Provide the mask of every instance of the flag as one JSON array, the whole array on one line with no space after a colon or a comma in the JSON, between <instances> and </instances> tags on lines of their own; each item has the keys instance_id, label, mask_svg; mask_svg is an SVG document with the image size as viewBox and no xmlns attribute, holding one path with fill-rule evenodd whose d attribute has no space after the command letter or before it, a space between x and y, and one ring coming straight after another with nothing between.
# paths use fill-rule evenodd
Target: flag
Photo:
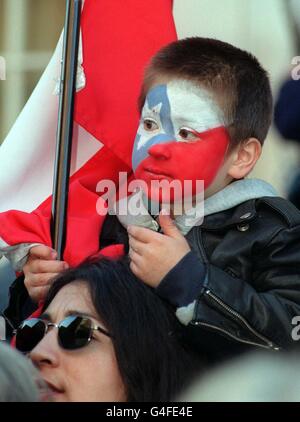
<instances>
[{"instance_id":1,"label":"flag","mask_svg":"<svg viewBox=\"0 0 300 422\"><path fill-rule=\"evenodd\" d=\"M152 55L162 46L176 39L176 32L172 14L172 0L140 0L85 0L81 20L81 36L77 80L79 90L76 94L74 128L66 245L64 259L72 265L77 264L90 255L97 253L99 248L99 236L104 218L96 213L96 204L99 199L96 189L97 183L104 178L117 182L119 172L131 173L131 153L139 119L137 105L137 100L143 76L143 70ZM61 38L55 52L41 79L0 149L0 254L7 256L16 270L21 270L25 262L29 249L35 244L51 245L50 227L52 186L58 106L58 96L53 94L59 78L62 43Z\"/></svg>"}]
</instances>

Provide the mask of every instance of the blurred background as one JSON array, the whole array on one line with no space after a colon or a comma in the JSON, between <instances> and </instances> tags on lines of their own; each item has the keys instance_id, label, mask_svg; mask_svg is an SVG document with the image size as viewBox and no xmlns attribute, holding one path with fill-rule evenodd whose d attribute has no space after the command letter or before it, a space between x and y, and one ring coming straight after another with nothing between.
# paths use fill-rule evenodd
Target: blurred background
<instances>
[{"instance_id":1,"label":"blurred background","mask_svg":"<svg viewBox=\"0 0 300 422\"><path fill-rule=\"evenodd\" d=\"M258 57L262 64L270 73L275 98L283 81L290 77L293 57L300 54L296 22L300 12L300 0L174 0L174 14L179 38L196 35L218 38L248 50ZM0 55L6 59L6 81L0 81L0 143L2 142L31 93L40 77L52 54L63 26L65 5L65 0L0 0ZM277 131L273 127L265 145L263 156L252 176L263 178L272 183L278 190L281 195L286 196L289 184L299 165L300 151L297 144L282 139Z\"/></svg>"}]
</instances>

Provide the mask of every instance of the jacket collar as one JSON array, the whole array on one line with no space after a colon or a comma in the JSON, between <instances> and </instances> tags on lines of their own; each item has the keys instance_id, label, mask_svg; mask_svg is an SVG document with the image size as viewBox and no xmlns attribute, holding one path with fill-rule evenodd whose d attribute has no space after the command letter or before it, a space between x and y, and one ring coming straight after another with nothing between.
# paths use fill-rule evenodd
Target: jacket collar
<instances>
[{"instance_id":1,"label":"jacket collar","mask_svg":"<svg viewBox=\"0 0 300 422\"><path fill-rule=\"evenodd\" d=\"M203 202L196 208L185 215L179 216L175 219L175 223L183 235L186 235L194 226L199 225L204 228L209 229L216 229L233 225L240 224L250 221L256 217L255 200L262 197L273 197L278 195L275 190L270 184L258 179L244 179L232 183L204 201L204 221L203 218ZM139 225L151 229L155 231L159 231L160 227L158 223L149 213L144 204L143 195L141 190L129 197L119 201L115 211L120 222L125 228L129 225ZM140 211L137 214L137 204ZM199 223L203 220L202 224Z\"/></svg>"},{"instance_id":2,"label":"jacket collar","mask_svg":"<svg viewBox=\"0 0 300 422\"><path fill-rule=\"evenodd\" d=\"M257 217L256 203L256 199L252 199L242 203L235 207L227 210L206 216L201 226L203 229L212 230L217 230L221 228L227 228L231 226L244 225L253 220Z\"/></svg>"}]
</instances>

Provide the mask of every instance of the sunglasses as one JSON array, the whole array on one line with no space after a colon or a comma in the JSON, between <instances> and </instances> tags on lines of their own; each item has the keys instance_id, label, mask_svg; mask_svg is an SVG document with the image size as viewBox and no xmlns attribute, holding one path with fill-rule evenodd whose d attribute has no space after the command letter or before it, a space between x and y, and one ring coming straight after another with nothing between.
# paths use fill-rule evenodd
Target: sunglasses
<instances>
[{"instance_id":1,"label":"sunglasses","mask_svg":"<svg viewBox=\"0 0 300 422\"><path fill-rule=\"evenodd\" d=\"M25 319L18 328L14 331L16 342L16 348L23 353L27 353L32 351L48 332L49 327L56 327L58 330L58 343L63 349L70 350L78 349L88 345L93 336L93 331L98 331L109 337L111 337L109 333L99 326L95 326L90 318L76 315L72 315L67 317L57 324L53 323L37 318Z\"/></svg>"}]
</instances>

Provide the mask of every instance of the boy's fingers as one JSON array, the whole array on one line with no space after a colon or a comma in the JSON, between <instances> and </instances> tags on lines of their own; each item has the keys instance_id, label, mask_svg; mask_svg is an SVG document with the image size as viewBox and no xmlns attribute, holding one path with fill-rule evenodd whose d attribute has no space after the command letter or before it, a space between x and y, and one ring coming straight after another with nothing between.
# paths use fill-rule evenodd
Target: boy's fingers
<instances>
[{"instance_id":1,"label":"boy's fingers","mask_svg":"<svg viewBox=\"0 0 300 422\"><path fill-rule=\"evenodd\" d=\"M136 226L128 226L127 230L129 234L129 235L143 243L150 243L162 235L158 233L157 233L150 229L142 227Z\"/></svg>"},{"instance_id":2,"label":"boy's fingers","mask_svg":"<svg viewBox=\"0 0 300 422\"><path fill-rule=\"evenodd\" d=\"M39 245L31 248L29 252L29 256L32 257L43 259L50 260L56 259L57 255L57 252L51 248L45 245Z\"/></svg>"},{"instance_id":3,"label":"boy's fingers","mask_svg":"<svg viewBox=\"0 0 300 422\"><path fill-rule=\"evenodd\" d=\"M42 274L32 274L30 277L30 281L29 279L27 284L26 280L25 278L25 282L26 288L28 283L28 289L33 288L42 287L51 285L53 280L58 274L59 273L46 273Z\"/></svg>"},{"instance_id":4,"label":"boy's fingers","mask_svg":"<svg viewBox=\"0 0 300 422\"><path fill-rule=\"evenodd\" d=\"M32 300L38 303L39 302L44 300L45 299L50 288L50 286L40 286L42 287L37 287L35 288L29 293Z\"/></svg>"},{"instance_id":5,"label":"boy's fingers","mask_svg":"<svg viewBox=\"0 0 300 422\"><path fill-rule=\"evenodd\" d=\"M170 216L166 211L162 210L159 216L159 223L165 235L175 238L183 237L179 230Z\"/></svg>"},{"instance_id":6,"label":"boy's fingers","mask_svg":"<svg viewBox=\"0 0 300 422\"><path fill-rule=\"evenodd\" d=\"M144 262L144 258L136 252L131 248L129 250L129 255L131 262L133 262L136 266L141 267L142 267Z\"/></svg>"},{"instance_id":7,"label":"boy's fingers","mask_svg":"<svg viewBox=\"0 0 300 422\"><path fill-rule=\"evenodd\" d=\"M68 268L68 264L66 262L60 261L51 261L35 259L31 262L30 267L31 272L36 274L41 273L58 273Z\"/></svg>"},{"instance_id":8,"label":"boy's fingers","mask_svg":"<svg viewBox=\"0 0 300 422\"><path fill-rule=\"evenodd\" d=\"M136 239L131 236L129 236L129 244L131 249L135 252L140 255L143 255L147 246L146 244Z\"/></svg>"},{"instance_id":9,"label":"boy's fingers","mask_svg":"<svg viewBox=\"0 0 300 422\"><path fill-rule=\"evenodd\" d=\"M138 277L140 275L140 271L138 266L134 263L136 262L131 261L130 264L130 268L134 275L136 275Z\"/></svg>"}]
</instances>

